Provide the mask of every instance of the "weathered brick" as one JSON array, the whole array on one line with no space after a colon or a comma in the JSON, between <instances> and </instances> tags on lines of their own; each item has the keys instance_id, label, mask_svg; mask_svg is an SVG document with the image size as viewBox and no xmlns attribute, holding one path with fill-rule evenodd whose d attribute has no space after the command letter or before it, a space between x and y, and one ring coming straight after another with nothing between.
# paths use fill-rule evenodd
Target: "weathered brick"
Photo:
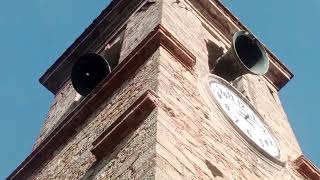
<instances>
[{"instance_id":1,"label":"weathered brick","mask_svg":"<svg viewBox=\"0 0 320 180\"><path fill-rule=\"evenodd\" d=\"M125 67L128 60L132 57L144 57L142 53L150 50L151 54L137 70L129 77L108 97L100 97L105 101L97 108L92 110L89 117L75 129L75 133L61 145L55 149L54 153L37 168L32 173L27 179L283 179L302 179L288 164L281 166L276 164L260 153L237 132L215 102L211 99L203 83L206 75L210 74L209 65L209 53L208 41L218 45L225 52L230 45L230 38L233 32L244 27L233 22L225 10L219 9L216 2L205 0L176 1L172 0L157 0L148 2L142 8L132 12L126 22L124 39L120 57L121 65ZM273 83L264 76L244 75L237 83L236 88L247 97L260 114L264 117L264 121L273 133L281 150L280 161L287 163L302 153L284 111L276 88ZM132 129L115 147L111 153L100 159L92 154L93 144L104 133L116 124L117 120L126 115L127 111L147 91L154 93L152 100L156 107L142 122L136 129ZM73 110L76 94L69 79L56 95L37 141L34 146L34 150L41 146L48 136L63 120L66 114ZM195 66L185 63L183 57L188 57L196 62ZM155 47L141 45L155 39ZM171 46L166 45L165 39L170 42ZM177 49L171 51L168 47ZM147 49L144 52L140 48Z\"/></svg>"}]
</instances>

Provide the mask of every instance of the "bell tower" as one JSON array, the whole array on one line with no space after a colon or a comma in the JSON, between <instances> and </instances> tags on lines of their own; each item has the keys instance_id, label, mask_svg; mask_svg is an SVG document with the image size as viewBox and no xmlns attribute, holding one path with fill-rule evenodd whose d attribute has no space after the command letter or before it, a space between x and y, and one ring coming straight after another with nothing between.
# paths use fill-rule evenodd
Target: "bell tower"
<instances>
[{"instance_id":1,"label":"bell tower","mask_svg":"<svg viewBox=\"0 0 320 180\"><path fill-rule=\"evenodd\" d=\"M55 95L43 127L30 155L11 173L8 179L320 179L320 172L309 160L305 158L294 135L280 101L278 91L292 79L293 75L287 67L254 36L219 0L113 0L110 4L82 34L40 78L40 83Z\"/></svg>"}]
</instances>

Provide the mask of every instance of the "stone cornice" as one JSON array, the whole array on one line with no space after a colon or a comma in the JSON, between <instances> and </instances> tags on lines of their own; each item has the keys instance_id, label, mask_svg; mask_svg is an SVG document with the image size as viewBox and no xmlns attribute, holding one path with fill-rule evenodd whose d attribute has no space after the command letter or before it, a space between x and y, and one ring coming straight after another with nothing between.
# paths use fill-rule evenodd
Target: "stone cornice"
<instances>
[{"instance_id":1,"label":"stone cornice","mask_svg":"<svg viewBox=\"0 0 320 180\"><path fill-rule=\"evenodd\" d=\"M293 164L295 168L304 178L312 180L320 180L320 170L310 161L303 155L300 155L293 163Z\"/></svg>"},{"instance_id":2,"label":"stone cornice","mask_svg":"<svg viewBox=\"0 0 320 180\"><path fill-rule=\"evenodd\" d=\"M76 133L76 129L85 122L88 117L104 102L141 66L145 63L154 52L161 47L166 50L175 57L176 60L189 70L192 71L193 68L196 62L195 56L190 52L168 32L165 28L159 25L119 64L85 99L84 99L72 110L71 110L69 114L59 121L60 123L50 133L31 153L9 176L7 179L24 179L32 174L34 170L40 167L45 162L52 157L53 152L57 149Z\"/></svg>"},{"instance_id":3,"label":"stone cornice","mask_svg":"<svg viewBox=\"0 0 320 180\"><path fill-rule=\"evenodd\" d=\"M156 100L157 96L152 90L148 90L129 107L123 114L104 131L92 144L94 146L91 151L95 156L97 160L99 160L104 157L112 153L117 146L122 140L137 128L156 107Z\"/></svg>"}]
</instances>

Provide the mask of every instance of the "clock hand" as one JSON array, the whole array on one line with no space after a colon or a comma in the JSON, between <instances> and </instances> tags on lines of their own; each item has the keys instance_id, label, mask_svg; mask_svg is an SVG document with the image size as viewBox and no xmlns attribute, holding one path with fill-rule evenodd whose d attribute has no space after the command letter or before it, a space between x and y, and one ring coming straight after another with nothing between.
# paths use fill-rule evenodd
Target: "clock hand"
<instances>
[{"instance_id":1,"label":"clock hand","mask_svg":"<svg viewBox=\"0 0 320 180\"><path fill-rule=\"evenodd\" d=\"M253 122L261 128L264 129L263 125L262 127L261 124L256 121L254 117L253 119L250 115L249 118L252 123Z\"/></svg>"},{"instance_id":2,"label":"clock hand","mask_svg":"<svg viewBox=\"0 0 320 180\"><path fill-rule=\"evenodd\" d=\"M248 122L249 119L252 123L253 123L257 124L254 118L253 120L250 115L241 111L237 111L240 112Z\"/></svg>"},{"instance_id":3,"label":"clock hand","mask_svg":"<svg viewBox=\"0 0 320 180\"><path fill-rule=\"evenodd\" d=\"M250 119L250 116L247 114L241 111L237 111L247 120Z\"/></svg>"},{"instance_id":4,"label":"clock hand","mask_svg":"<svg viewBox=\"0 0 320 180\"><path fill-rule=\"evenodd\" d=\"M238 110L238 111L241 115L251 126L255 128L254 123L253 125L252 121L249 121L250 116L249 115L242 112L243 111Z\"/></svg>"},{"instance_id":5,"label":"clock hand","mask_svg":"<svg viewBox=\"0 0 320 180\"><path fill-rule=\"evenodd\" d=\"M242 116L246 116L245 113L241 112L243 111L238 110L238 111Z\"/></svg>"}]
</instances>

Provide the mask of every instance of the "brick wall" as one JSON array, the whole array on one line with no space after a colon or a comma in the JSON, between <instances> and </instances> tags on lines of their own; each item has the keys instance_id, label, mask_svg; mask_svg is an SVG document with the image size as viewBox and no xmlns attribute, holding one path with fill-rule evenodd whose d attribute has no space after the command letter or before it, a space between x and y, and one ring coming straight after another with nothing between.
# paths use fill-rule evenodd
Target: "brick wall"
<instances>
[{"instance_id":1,"label":"brick wall","mask_svg":"<svg viewBox=\"0 0 320 180\"><path fill-rule=\"evenodd\" d=\"M210 54L208 47L208 42L212 42L226 51L230 43L226 37L214 27L210 26L210 18L205 16L199 4L173 0L159 0L144 7L132 15L127 23L120 61L124 60L143 40L160 25L190 52L196 58L196 65L189 69L174 53L160 45L147 61L114 92L86 121L67 142L57 149L51 158L43 164L40 169L35 169L30 179L142 179L146 178L155 179L302 179L292 169L289 162L302 153L283 109L277 92L271 84L262 77L246 75L241 79L242 89L257 110L261 113L270 129L274 133L281 150L281 161L287 162L284 167L277 165L270 161L254 150L233 128L217 105L213 103L201 84L202 80L209 72L208 61ZM158 97L156 107L140 125L125 137L112 153L98 160L91 152L93 147L92 143L147 90L152 90ZM76 93L68 81L56 96L43 128L35 146L36 147L56 125L72 103ZM201 17L196 11L202 11Z\"/></svg>"},{"instance_id":2,"label":"brick wall","mask_svg":"<svg viewBox=\"0 0 320 180\"><path fill-rule=\"evenodd\" d=\"M159 96L164 105L159 112L159 118L157 142L157 153L160 159L157 163L158 167L163 170L158 172L167 173L168 176L172 176L176 179L192 178L209 179L216 177L222 177L228 179L278 179L282 178L293 179L299 179L288 164L284 167L280 167L262 157L262 155L253 150L246 142L233 128L217 105L206 100L210 98L200 91L201 87L199 85L200 78L191 74L182 66L169 54L165 51L161 51L161 58L159 80ZM281 160L287 162L291 160L288 156L294 157L301 152L281 107L280 105L271 101L270 93L263 80L259 83L255 82L255 88L252 88L253 94L253 102L261 113L266 118L266 122L270 127L280 145L281 153ZM255 93L259 92L263 98L257 98ZM251 77L250 83L254 82L255 77Z\"/></svg>"},{"instance_id":3,"label":"brick wall","mask_svg":"<svg viewBox=\"0 0 320 180\"><path fill-rule=\"evenodd\" d=\"M72 85L71 81L68 81L65 85L56 95L53 101L49 111L45 120L42 128L34 146L33 149L35 149L51 131L62 119L64 115L66 115L68 112L72 107L71 106L75 101L76 96L76 92L72 86Z\"/></svg>"},{"instance_id":4,"label":"brick wall","mask_svg":"<svg viewBox=\"0 0 320 180\"><path fill-rule=\"evenodd\" d=\"M95 163L95 158L90 151L92 148L92 142L139 97L148 89L156 90L157 86L157 72L158 65L159 50L150 59L139 71L134 77L129 79L115 95L105 101L105 103L88 119L86 123L77 129L77 133L55 152L53 157L41 169L34 172L34 176L29 179L78 179L82 177L92 176L98 179L102 179L108 177L113 177L122 176L119 172L124 172L123 176L127 177L130 173L129 166L135 171L142 171L150 169L153 164L134 164L134 162L147 161L148 158L152 159L152 146L155 142L155 117L156 111L147 118L139 129L124 140L117 152L98 163ZM136 173L137 176L147 174L146 172ZM147 152L150 151L150 158L147 154L139 152Z\"/></svg>"}]
</instances>

